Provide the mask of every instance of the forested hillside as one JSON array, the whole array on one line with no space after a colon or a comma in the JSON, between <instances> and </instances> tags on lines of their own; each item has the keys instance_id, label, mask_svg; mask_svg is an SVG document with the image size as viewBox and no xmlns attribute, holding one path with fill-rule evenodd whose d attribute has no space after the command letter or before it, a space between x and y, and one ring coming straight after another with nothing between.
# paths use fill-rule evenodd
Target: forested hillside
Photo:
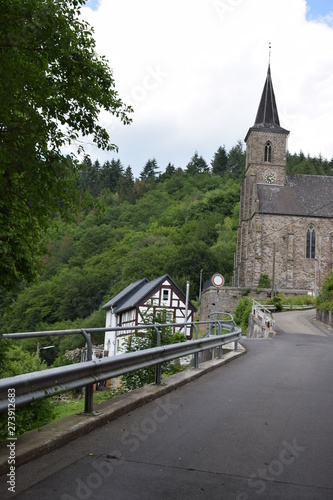
<instances>
[{"instance_id":1,"label":"forested hillside","mask_svg":"<svg viewBox=\"0 0 333 500\"><path fill-rule=\"evenodd\" d=\"M0 332L31 331L45 329L61 329L85 326L104 326L104 313L99 307L131 282L145 277L152 279L167 272L185 290L186 280L190 281L191 298L195 300L198 296L201 269L204 281L217 271L225 276L227 284L231 284L239 209L240 186L244 176L245 156L242 144L238 144L228 152L220 146L210 165L196 152L185 169L177 168L170 164L162 172L154 159L148 160L138 179L134 178L130 167L124 168L119 160L113 160L102 165L98 162L92 163L88 158L84 162L83 169L77 179L77 186L81 192L82 207L79 213L72 214L70 222L59 222L58 228L49 242L48 253L42 258L40 277L32 284L21 283L19 292L12 292L2 296ZM320 158L309 158L301 154L288 156L288 169L290 173L332 174L332 163Z\"/></svg>"}]
</instances>

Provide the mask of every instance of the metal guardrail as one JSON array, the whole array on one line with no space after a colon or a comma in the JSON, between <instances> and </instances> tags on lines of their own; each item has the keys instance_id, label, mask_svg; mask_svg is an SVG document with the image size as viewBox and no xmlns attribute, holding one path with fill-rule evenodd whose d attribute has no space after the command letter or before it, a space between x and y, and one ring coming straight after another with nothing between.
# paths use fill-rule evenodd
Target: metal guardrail
<instances>
[{"instance_id":1,"label":"metal guardrail","mask_svg":"<svg viewBox=\"0 0 333 500\"><path fill-rule=\"evenodd\" d=\"M84 362L0 379L0 413L7 410L8 404L8 389L15 388L15 404L19 406L59 394L68 390L72 390L86 386L85 397L85 406L84 413L93 414L93 384L150 366L155 366L155 384L161 384L161 363L192 354L194 355L194 369L199 367L198 356L199 352L214 348L219 348L219 358L222 354L222 345L235 341L235 351L237 351L237 344L241 336L241 329L232 321L225 322L219 321L202 322L177 324L159 324L131 327L134 330L141 330L150 328L156 330L158 347L148 349L95 360L91 360L92 348L90 334L98 332L126 330L128 331L129 327L117 328L96 328L92 329L36 332L28 332L13 334L4 334L3 337L13 339L60 335L83 334L87 343L89 360ZM195 339L180 343L161 346L160 328L174 326L183 326L193 326L195 331ZM197 324L217 324L219 333L225 328L231 333L212 335L207 338L198 339L198 333Z\"/></svg>"}]
</instances>

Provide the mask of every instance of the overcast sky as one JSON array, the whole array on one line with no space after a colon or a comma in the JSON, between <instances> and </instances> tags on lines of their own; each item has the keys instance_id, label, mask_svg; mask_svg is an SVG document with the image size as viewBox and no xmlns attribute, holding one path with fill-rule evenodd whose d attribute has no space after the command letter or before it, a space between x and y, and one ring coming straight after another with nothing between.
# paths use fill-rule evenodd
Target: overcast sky
<instances>
[{"instance_id":1,"label":"overcast sky","mask_svg":"<svg viewBox=\"0 0 333 500\"><path fill-rule=\"evenodd\" d=\"M119 157L125 168L130 165L137 178L148 159L156 158L160 171L164 171L169 161L177 167L185 168L196 150L209 164L219 146L225 145L227 151L244 137L254 122L267 72L270 41L272 45L271 58L271 71L281 126L290 130L288 148L290 152L302 152L315 156L321 154L330 160L333 156L333 0L89 0L82 12L83 17L94 27L97 51L107 57L113 70L117 89L122 99L134 107L133 123L126 127L103 112L101 122L111 133L112 141L119 146L119 153L105 153L88 144L84 147L92 159L102 162Z\"/></svg>"}]
</instances>

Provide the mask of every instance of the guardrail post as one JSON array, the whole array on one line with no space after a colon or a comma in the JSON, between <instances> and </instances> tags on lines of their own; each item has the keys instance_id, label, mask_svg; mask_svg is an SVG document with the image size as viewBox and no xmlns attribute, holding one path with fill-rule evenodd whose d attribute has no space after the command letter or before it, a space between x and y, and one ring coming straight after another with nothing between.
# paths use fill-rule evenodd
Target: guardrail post
<instances>
[{"instance_id":1,"label":"guardrail post","mask_svg":"<svg viewBox=\"0 0 333 500\"><path fill-rule=\"evenodd\" d=\"M90 385L85 386L85 397L84 414L92 414L93 412L93 384L88 384ZM84 336L86 340L87 346L87 361L91 361L92 359L92 345L91 338L90 334L89 334L82 329L81 328L82 333Z\"/></svg>"},{"instance_id":2,"label":"guardrail post","mask_svg":"<svg viewBox=\"0 0 333 500\"><path fill-rule=\"evenodd\" d=\"M236 340L234 344L234 351L237 352L238 350L238 341Z\"/></svg>"},{"instance_id":3,"label":"guardrail post","mask_svg":"<svg viewBox=\"0 0 333 500\"><path fill-rule=\"evenodd\" d=\"M159 385L160 383L161 385L161 364L159 363L155 365L155 384ZM154 328L157 335L157 347L160 347L161 345L161 337L159 329L158 330L157 326L152 327Z\"/></svg>"},{"instance_id":4,"label":"guardrail post","mask_svg":"<svg viewBox=\"0 0 333 500\"><path fill-rule=\"evenodd\" d=\"M194 366L195 369L198 369L199 367L199 353L197 352L193 354ZM195 330L195 340L199 339L198 338L198 331L197 327L194 322L193 325L193 326Z\"/></svg>"},{"instance_id":5,"label":"guardrail post","mask_svg":"<svg viewBox=\"0 0 333 500\"><path fill-rule=\"evenodd\" d=\"M222 359L222 346L221 344L218 348L218 359ZM220 321L218 321L218 335L221 336L222 334L222 326Z\"/></svg>"}]
</instances>

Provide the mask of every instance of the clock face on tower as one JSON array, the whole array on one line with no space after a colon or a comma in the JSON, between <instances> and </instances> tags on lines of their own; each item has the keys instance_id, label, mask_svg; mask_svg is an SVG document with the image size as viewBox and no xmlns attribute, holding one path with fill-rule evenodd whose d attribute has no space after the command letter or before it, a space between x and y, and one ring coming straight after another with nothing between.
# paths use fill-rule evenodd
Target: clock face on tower
<instances>
[{"instance_id":1,"label":"clock face on tower","mask_svg":"<svg viewBox=\"0 0 333 500\"><path fill-rule=\"evenodd\" d=\"M265 178L266 183L270 184L274 183L275 179L275 175L271 173L270 173L266 175Z\"/></svg>"}]
</instances>

